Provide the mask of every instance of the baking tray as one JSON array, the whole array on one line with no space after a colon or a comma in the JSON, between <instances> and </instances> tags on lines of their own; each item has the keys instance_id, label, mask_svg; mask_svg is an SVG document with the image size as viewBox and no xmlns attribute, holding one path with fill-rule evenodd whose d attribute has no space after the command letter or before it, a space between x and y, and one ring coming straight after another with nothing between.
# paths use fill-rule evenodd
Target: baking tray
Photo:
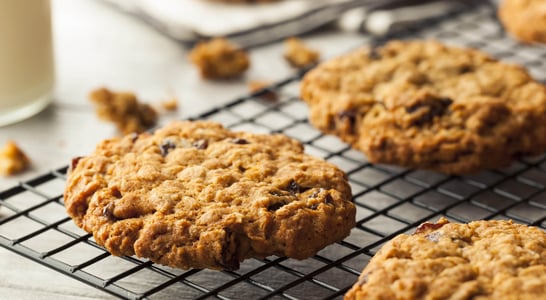
<instances>
[{"instance_id":1,"label":"baking tray","mask_svg":"<svg viewBox=\"0 0 546 300\"><path fill-rule=\"evenodd\" d=\"M278 93L278 101L266 101L258 93L239 98L229 104L192 118L218 121L235 130L283 133L304 142L307 153L321 157L337 165L348 174L357 208L357 225L345 240L328 246L313 257L302 261L281 257L245 260L238 271L183 270L166 267L135 257L114 257L95 243L91 235L76 227L64 211L62 195L67 167L63 167L0 192L0 246L120 298L131 299L267 299L340 299L356 280L360 272L379 247L398 233L411 233L420 222L437 220L442 215L453 221L464 222L480 219L508 219L546 229L546 155L520 159L507 168L487 171L472 176L449 176L429 171L404 169L393 166L370 164L360 152L353 150L335 137L323 135L307 122L308 108L298 97L300 75L269 86L269 91ZM522 64L539 80L546 81L546 47L520 44L506 35L496 20L494 6L481 5L456 14L410 27L383 39L434 38L454 45L478 48L504 60Z\"/></svg>"}]
</instances>

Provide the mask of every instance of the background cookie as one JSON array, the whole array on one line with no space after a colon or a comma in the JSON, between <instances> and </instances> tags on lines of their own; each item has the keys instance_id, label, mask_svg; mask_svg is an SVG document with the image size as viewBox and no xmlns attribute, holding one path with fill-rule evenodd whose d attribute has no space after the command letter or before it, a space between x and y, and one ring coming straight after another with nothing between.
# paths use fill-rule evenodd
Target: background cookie
<instances>
[{"instance_id":1,"label":"background cookie","mask_svg":"<svg viewBox=\"0 0 546 300\"><path fill-rule=\"evenodd\" d=\"M90 156L75 160L67 181L64 198L66 210L78 226L93 234L96 241L115 255L137 255L161 264L182 268L236 269L244 258L264 257L272 254L300 259L306 258L327 245L347 236L355 223L355 208L351 201L351 191L344 173L331 164L304 154L301 143L282 135L261 135L229 131L218 124L210 122L174 122L152 134L131 135L102 142Z\"/></svg>"},{"instance_id":2,"label":"background cookie","mask_svg":"<svg viewBox=\"0 0 546 300\"><path fill-rule=\"evenodd\" d=\"M301 89L301 97L310 106L310 122L324 132L337 135L354 147L364 152L371 162L397 164L405 167L424 168L449 173L468 173L507 165L516 157L523 154L540 154L546 150L546 86L534 81L524 69L518 66L502 63L479 51L446 46L436 41L392 41L383 47L376 49L363 48L320 65L304 77Z\"/></svg>"},{"instance_id":3,"label":"background cookie","mask_svg":"<svg viewBox=\"0 0 546 300\"><path fill-rule=\"evenodd\" d=\"M230 79L240 76L246 72L250 65L250 59L247 51L241 48L224 38L212 38L211 40L199 42L191 51L188 56L190 61L197 67L202 78L207 79Z\"/></svg>"},{"instance_id":4,"label":"background cookie","mask_svg":"<svg viewBox=\"0 0 546 300\"><path fill-rule=\"evenodd\" d=\"M507 31L508 31L517 38L526 42L535 42L546 43L546 0L503 0L500 5L498 11L499 18Z\"/></svg>"},{"instance_id":5,"label":"background cookie","mask_svg":"<svg viewBox=\"0 0 546 300\"><path fill-rule=\"evenodd\" d=\"M375 255L363 271L358 281L346 295L344 299L504 299L546 299L546 233L537 228L513 223L509 221L477 221L466 224L454 224L442 219L437 224L427 223L421 225L413 235L400 235L389 242Z\"/></svg>"}]
</instances>

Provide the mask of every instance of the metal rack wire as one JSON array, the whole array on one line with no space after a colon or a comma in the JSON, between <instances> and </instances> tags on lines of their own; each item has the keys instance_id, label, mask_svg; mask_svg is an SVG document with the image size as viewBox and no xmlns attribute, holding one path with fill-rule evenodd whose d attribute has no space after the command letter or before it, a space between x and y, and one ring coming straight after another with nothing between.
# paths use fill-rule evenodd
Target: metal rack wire
<instances>
[{"instance_id":1,"label":"metal rack wire","mask_svg":"<svg viewBox=\"0 0 546 300\"><path fill-rule=\"evenodd\" d=\"M546 155L521 159L508 168L488 171L469 176L448 176L428 171L403 169L391 166L370 164L362 154L352 149L334 137L322 135L307 122L307 106L297 98L299 76L279 83L264 91L238 99L228 105L210 111L195 118L214 120L236 130L247 130L255 132L279 132L300 140L306 145L306 151L334 163L348 174L357 208L357 225L346 240L327 247L312 258L302 261L279 257L246 260L238 271L184 270L173 269L133 257L113 257L94 242L92 236L77 228L66 214L62 202L62 193L65 179L66 167L55 170L0 193L0 246L120 298L133 299L256 299L260 298L289 299L340 299L356 280L361 270L380 246L399 233L410 232L421 222L437 219L441 216L460 222L482 219L508 219L546 229ZM451 44L479 48L505 60L525 65L538 80L546 81L546 48L520 44L506 36L495 17L491 6L480 6L460 13L408 29L388 38L435 38ZM260 93L273 92L279 95L278 101L263 100Z\"/></svg>"}]
</instances>

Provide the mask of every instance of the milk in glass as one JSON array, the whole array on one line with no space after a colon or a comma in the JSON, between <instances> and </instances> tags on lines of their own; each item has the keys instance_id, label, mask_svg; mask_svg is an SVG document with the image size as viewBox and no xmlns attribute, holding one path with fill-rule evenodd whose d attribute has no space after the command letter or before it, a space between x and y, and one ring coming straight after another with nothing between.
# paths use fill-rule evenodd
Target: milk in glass
<instances>
[{"instance_id":1,"label":"milk in glass","mask_svg":"<svg viewBox=\"0 0 546 300\"><path fill-rule=\"evenodd\" d=\"M50 101L54 83L54 69L50 5L50 0L0 0L0 126L12 123L34 115L46 107Z\"/></svg>"}]
</instances>

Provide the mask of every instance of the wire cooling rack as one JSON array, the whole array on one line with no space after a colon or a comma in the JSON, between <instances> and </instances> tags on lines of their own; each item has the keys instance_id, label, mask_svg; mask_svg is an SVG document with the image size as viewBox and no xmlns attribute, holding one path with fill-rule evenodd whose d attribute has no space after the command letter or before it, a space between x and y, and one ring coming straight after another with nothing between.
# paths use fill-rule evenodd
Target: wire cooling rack
<instances>
[{"instance_id":1,"label":"wire cooling rack","mask_svg":"<svg viewBox=\"0 0 546 300\"><path fill-rule=\"evenodd\" d=\"M64 210L62 199L66 167L55 170L0 193L0 245L27 258L121 298L134 299L254 299L263 298L286 299L340 299L357 279L359 273L379 247L397 234L411 232L420 222L437 220L441 216L460 222L482 219L512 219L517 222L546 228L546 155L521 159L505 169L487 171L471 176L448 176L428 171L403 169L391 166L370 164L362 154L351 149L335 137L322 135L307 122L307 106L297 98L299 78L295 77L277 84L266 91L245 97L194 118L214 120L236 130L246 130L256 132L279 132L300 140L305 144L307 152L336 164L348 174L357 207L357 225L345 240L326 247L314 257L301 261L279 257L245 260L238 271L182 270L169 268L133 257L114 257L96 244L91 236L75 226ZM481 6L412 28L389 38L435 38L451 44L479 48L500 58L525 65L538 80L546 81L546 48L520 44L505 35L495 18L493 7ZM277 101L264 100L263 93L274 92L280 97Z\"/></svg>"}]
</instances>

